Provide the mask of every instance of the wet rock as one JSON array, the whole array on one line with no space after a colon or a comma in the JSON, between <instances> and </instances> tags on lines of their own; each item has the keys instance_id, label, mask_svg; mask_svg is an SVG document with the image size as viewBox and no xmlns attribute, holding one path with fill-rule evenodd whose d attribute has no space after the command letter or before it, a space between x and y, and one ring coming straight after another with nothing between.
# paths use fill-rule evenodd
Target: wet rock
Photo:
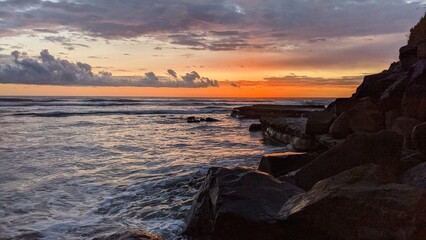
<instances>
[{"instance_id":1,"label":"wet rock","mask_svg":"<svg viewBox=\"0 0 426 240\"><path fill-rule=\"evenodd\" d=\"M268 105L257 105L240 107L233 109L231 116L238 118L242 118L259 119L262 117L306 117L309 112L316 111L324 109L324 106L318 105Z\"/></svg>"},{"instance_id":2,"label":"wet rock","mask_svg":"<svg viewBox=\"0 0 426 240\"><path fill-rule=\"evenodd\" d=\"M284 152L282 153L276 153L264 155L261 160L258 167L259 171L265 172L275 177L279 177L288 173L296 170L302 167L314 159L317 155L312 153L312 154L300 152Z\"/></svg>"},{"instance_id":3,"label":"wet rock","mask_svg":"<svg viewBox=\"0 0 426 240\"><path fill-rule=\"evenodd\" d=\"M333 135L328 134L324 134L322 135L316 135L315 138L318 143L326 149L328 150L341 143L345 140L343 139L337 139L332 136Z\"/></svg>"},{"instance_id":4,"label":"wet rock","mask_svg":"<svg viewBox=\"0 0 426 240\"><path fill-rule=\"evenodd\" d=\"M426 122L415 126L412 133L412 140L414 145L417 150L425 154L426 154Z\"/></svg>"},{"instance_id":5,"label":"wet rock","mask_svg":"<svg viewBox=\"0 0 426 240\"><path fill-rule=\"evenodd\" d=\"M417 62L417 47L412 45L406 45L408 46L401 47L400 50L400 54L399 56L400 60L403 70L408 71L413 64Z\"/></svg>"},{"instance_id":6,"label":"wet rock","mask_svg":"<svg viewBox=\"0 0 426 240\"><path fill-rule=\"evenodd\" d=\"M272 139L285 144L289 144L293 146L293 148L299 151L310 151L314 150L319 146L314 137L306 134L306 126L307 118L294 118L280 117L278 118L263 118L260 120L263 128L266 129L266 135Z\"/></svg>"},{"instance_id":7,"label":"wet rock","mask_svg":"<svg viewBox=\"0 0 426 240\"><path fill-rule=\"evenodd\" d=\"M349 110L340 115L333 123L330 128L330 133L333 137L338 138L344 138L352 133L357 132L364 132L373 133L385 128L384 127L384 117L382 113L378 110L377 105L372 102L368 100L363 100L365 101L361 101Z\"/></svg>"},{"instance_id":8,"label":"wet rock","mask_svg":"<svg viewBox=\"0 0 426 240\"><path fill-rule=\"evenodd\" d=\"M230 169L228 168L219 168L215 167L210 169L203 185L199 191L188 215L186 228L184 233L189 236L195 239L218 239L222 240L233 239L276 239L282 236L282 230L276 220L281 206L291 197L297 194L304 193L301 189L284 182L278 180L267 174L251 169L239 167Z\"/></svg>"},{"instance_id":9,"label":"wet rock","mask_svg":"<svg viewBox=\"0 0 426 240\"><path fill-rule=\"evenodd\" d=\"M321 180L335 175L339 173L357 166L369 163L374 163L389 166L394 169L398 168L402 149L403 139L401 135L388 131L384 130L376 134L356 133L351 135L342 143L323 153L317 158L299 170L295 176L297 186L305 190L309 190L315 183Z\"/></svg>"},{"instance_id":10,"label":"wet rock","mask_svg":"<svg viewBox=\"0 0 426 240\"><path fill-rule=\"evenodd\" d=\"M45 237L42 233L34 231L29 231L31 232L24 233L20 235L14 237L8 238L6 239L9 240L36 240L43 239Z\"/></svg>"},{"instance_id":11,"label":"wet rock","mask_svg":"<svg viewBox=\"0 0 426 240\"><path fill-rule=\"evenodd\" d=\"M214 118L208 117L203 121L210 122L219 122L220 120Z\"/></svg>"},{"instance_id":12,"label":"wet rock","mask_svg":"<svg viewBox=\"0 0 426 240\"><path fill-rule=\"evenodd\" d=\"M308 115L306 129L306 134L311 135L327 134L331 125L336 118L336 115L334 111L331 111L328 109L321 111L316 111L312 112Z\"/></svg>"},{"instance_id":13,"label":"wet rock","mask_svg":"<svg viewBox=\"0 0 426 240\"><path fill-rule=\"evenodd\" d=\"M396 239L426 239L426 224L426 193L424 189L393 183L397 179L384 167L372 164L368 164L343 172L336 176L324 180L318 183L307 193L292 197L283 207L280 212L283 227L286 231L286 235L282 239L310 240L315 239L375 240Z\"/></svg>"},{"instance_id":14,"label":"wet rock","mask_svg":"<svg viewBox=\"0 0 426 240\"><path fill-rule=\"evenodd\" d=\"M262 131L262 125L260 124L254 123L256 124L251 124L249 128L250 133L251 132Z\"/></svg>"},{"instance_id":15,"label":"wet rock","mask_svg":"<svg viewBox=\"0 0 426 240\"><path fill-rule=\"evenodd\" d=\"M422 188L426 188L426 162L424 162L410 169L404 173L401 177L401 182L405 184L413 186Z\"/></svg>"},{"instance_id":16,"label":"wet rock","mask_svg":"<svg viewBox=\"0 0 426 240\"><path fill-rule=\"evenodd\" d=\"M412 148L413 146L411 138L412 133L413 129L416 125L420 123L420 121L415 118L399 117L397 118L396 118L392 127L391 130L392 131L399 134L404 137L404 147L407 148Z\"/></svg>"},{"instance_id":17,"label":"wet rock","mask_svg":"<svg viewBox=\"0 0 426 240\"><path fill-rule=\"evenodd\" d=\"M127 231L116 233L109 235L96 238L93 238L93 240L162 240L162 238L150 233L140 230L129 230L131 231Z\"/></svg>"}]
</instances>

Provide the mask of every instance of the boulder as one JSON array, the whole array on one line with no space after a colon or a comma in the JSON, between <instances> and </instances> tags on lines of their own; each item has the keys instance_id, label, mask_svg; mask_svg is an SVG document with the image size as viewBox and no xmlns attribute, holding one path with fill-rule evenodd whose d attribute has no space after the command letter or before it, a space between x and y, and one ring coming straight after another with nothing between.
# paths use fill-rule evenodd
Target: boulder
<instances>
[{"instance_id":1,"label":"boulder","mask_svg":"<svg viewBox=\"0 0 426 240\"><path fill-rule=\"evenodd\" d=\"M401 135L385 130L375 134L357 133L351 135L342 143L323 153L317 158L303 167L296 173L295 178L297 185L304 190L308 190L317 182L321 180L335 175L339 173L357 166L369 163L374 163L388 166L394 169L398 168L402 149L403 139Z\"/></svg>"},{"instance_id":2,"label":"boulder","mask_svg":"<svg viewBox=\"0 0 426 240\"><path fill-rule=\"evenodd\" d=\"M281 182L269 175L252 169L239 167L235 168L221 168L215 167L210 169L205 180L196 197L187 218L187 224L184 234L196 239L218 239L222 240L233 239L277 239L283 234L282 230L277 221L278 214L280 209L289 198L295 195L303 193L302 190L285 182Z\"/></svg>"},{"instance_id":3,"label":"boulder","mask_svg":"<svg viewBox=\"0 0 426 240\"><path fill-rule=\"evenodd\" d=\"M420 42L417 46L417 58L421 60L425 60L426 58L426 41L424 41Z\"/></svg>"},{"instance_id":4,"label":"boulder","mask_svg":"<svg viewBox=\"0 0 426 240\"><path fill-rule=\"evenodd\" d=\"M426 188L426 162L424 162L410 169L404 173L401 177L401 182L405 184L413 186L422 188Z\"/></svg>"},{"instance_id":5,"label":"boulder","mask_svg":"<svg viewBox=\"0 0 426 240\"><path fill-rule=\"evenodd\" d=\"M332 148L337 145L343 142L345 140L343 139L337 139L332 136L333 135L328 134L325 134L321 135L316 135L315 138L318 143L327 150Z\"/></svg>"},{"instance_id":6,"label":"boulder","mask_svg":"<svg viewBox=\"0 0 426 240\"><path fill-rule=\"evenodd\" d=\"M336 116L340 116L343 113L347 111L353 107L357 104L358 104L360 100L356 98L337 98L333 103L328 106L328 109L335 112Z\"/></svg>"},{"instance_id":7,"label":"boulder","mask_svg":"<svg viewBox=\"0 0 426 240\"><path fill-rule=\"evenodd\" d=\"M425 154L426 154L426 122L415 126L413 129L412 136L412 140L414 145L417 150Z\"/></svg>"},{"instance_id":8,"label":"boulder","mask_svg":"<svg viewBox=\"0 0 426 240\"><path fill-rule=\"evenodd\" d=\"M307 120L306 127L306 134L311 135L327 134L331 125L336 118L336 114L328 109L321 111L316 111L309 113Z\"/></svg>"},{"instance_id":9,"label":"boulder","mask_svg":"<svg viewBox=\"0 0 426 240\"><path fill-rule=\"evenodd\" d=\"M282 220L282 225L285 230L286 234L282 239L308 240L315 239L327 240L331 239L360 240L416 239L421 240L426 239L426 190L414 187L395 183L396 177L390 173L387 168L372 164L368 164L343 172L336 176L324 180L318 183L307 193L292 197L283 207L279 213Z\"/></svg>"},{"instance_id":10,"label":"boulder","mask_svg":"<svg viewBox=\"0 0 426 240\"><path fill-rule=\"evenodd\" d=\"M404 95L401 108L402 108L402 112L404 116L409 117L413 117L418 119L422 121L426 121L426 59L418 62L414 65L410 71L410 80Z\"/></svg>"},{"instance_id":11,"label":"boulder","mask_svg":"<svg viewBox=\"0 0 426 240\"><path fill-rule=\"evenodd\" d=\"M404 71L408 71L413 64L417 62L417 46L409 45L405 46L400 48L400 53L399 57L402 67Z\"/></svg>"},{"instance_id":12,"label":"boulder","mask_svg":"<svg viewBox=\"0 0 426 240\"><path fill-rule=\"evenodd\" d=\"M356 93L352 96L355 98L359 99L367 97L370 97L371 99L378 100L386 89L392 85L395 81L395 77L391 77L392 73L392 71L390 70L386 70L382 72L381 73L367 76L365 76L363 81L361 85L357 88Z\"/></svg>"},{"instance_id":13,"label":"boulder","mask_svg":"<svg viewBox=\"0 0 426 240\"><path fill-rule=\"evenodd\" d=\"M387 130L391 130L395 122L396 118L397 118L402 115L397 111L395 110L392 110L385 113L385 127Z\"/></svg>"},{"instance_id":14,"label":"boulder","mask_svg":"<svg viewBox=\"0 0 426 240\"><path fill-rule=\"evenodd\" d=\"M281 143L290 144L295 150L302 151L310 151L314 150L318 147L318 143L316 142L314 137L306 134L306 126L307 118L296 118L278 117L273 118L261 118L260 122L261 122L263 128L266 129L266 135L270 138Z\"/></svg>"},{"instance_id":15,"label":"boulder","mask_svg":"<svg viewBox=\"0 0 426 240\"><path fill-rule=\"evenodd\" d=\"M298 152L285 152L281 153L276 153L264 155L261 160L258 167L259 171L265 172L275 177L279 177L288 173L296 170L302 167L314 159L317 155L313 153L309 154L310 153Z\"/></svg>"},{"instance_id":16,"label":"boulder","mask_svg":"<svg viewBox=\"0 0 426 240\"><path fill-rule=\"evenodd\" d=\"M356 132L364 132L373 133L378 131L384 128L384 117L382 113L378 110L377 105L369 100L361 101L353 107L339 116L330 127L330 133L333 137L338 138L345 138L350 134Z\"/></svg>"},{"instance_id":17,"label":"boulder","mask_svg":"<svg viewBox=\"0 0 426 240\"><path fill-rule=\"evenodd\" d=\"M391 129L391 131L392 131L404 137L404 147L407 148L412 148L413 146L412 141L412 137L411 137L413 129L417 124L422 123L417 119L415 118L399 117L394 120L394 123Z\"/></svg>"},{"instance_id":18,"label":"boulder","mask_svg":"<svg viewBox=\"0 0 426 240\"><path fill-rule=\"evenodd\" d=\"M249 131L252 132L258 131L262 131L262 125L260 124L254 123L256 124L251 124L249 128Z\"/></svg>"},{"instance_id":19,"label":"boulder","mask_svg":"<svg viewBox=\"0 0 426 240\"><path fill-rule=\"evenodd\" d=\"M220 120L214 118L208 117L203 121L210 122L219 122Z\"/></svg>"},{"instance_id":20,"label":"boulder","mask_svg":"<svg viewBox=\"0 0 426 240\"><path fill-rule=\"evenodd\" d=\"M395 78L395 79L394 83L387 88L383 93L380 98L378 104L380 111L385 112L389 111L393 109L397 110L398 112L401 108L401 106L405 90L407 86L409 80L407 72L402 72L404 73L394 74L389 77L391 77Z\"/></svg>"},{"instance_id":21,"label":"boulder","mask_svg":"<svg viewBox=\"0 0 426 240\"><path fill-rule=\"evenodd\" d=\"M140 230L129 230L131 231L126 231L112 234L110 235L94 238L92 239L95 240L162 240L162 238L150 233Z\"/></svg>"}]
</instances>

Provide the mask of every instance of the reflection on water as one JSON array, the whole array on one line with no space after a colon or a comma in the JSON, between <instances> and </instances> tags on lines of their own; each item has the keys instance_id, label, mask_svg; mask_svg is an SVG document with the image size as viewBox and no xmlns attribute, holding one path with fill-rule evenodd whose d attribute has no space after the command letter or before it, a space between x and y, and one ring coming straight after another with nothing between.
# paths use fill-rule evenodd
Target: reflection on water
<instances>
[{"instance_id":1,"label":"reflection on water","mask_svg":"<svg viewBox=\"0 0 426 240\"><path fill-rule=\"evenodd\" d=\"M230 109L234 106L253 104L252 100L150 99L90 99L73 98L55 99L38 98L24 99L20 98L8 99L2 98L0 105L0 239L36 231L45 236L45 239L85 239L124 229L135 228L151 231L168 239L175 239L182 229L184 217L203 178L210 166L250 165L255 166L262 154L285 149L283 147L263 144L261 134L248 133L247 129L253 120L240 121L229 117ZM219 118L221 122L189 124L185 121L188 116ZM291 100L295 104L301 101Z\"/></svg>"}]
</instances>

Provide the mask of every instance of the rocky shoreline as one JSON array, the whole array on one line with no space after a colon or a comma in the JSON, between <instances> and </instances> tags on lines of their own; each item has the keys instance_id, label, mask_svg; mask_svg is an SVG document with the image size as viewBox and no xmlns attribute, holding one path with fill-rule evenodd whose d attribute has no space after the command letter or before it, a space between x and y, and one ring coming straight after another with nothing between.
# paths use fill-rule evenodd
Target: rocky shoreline
<instances>
[{"instance_id":1,"label":"rocky shoreline","mask_svg":"<svg viewBox=\"0 0 426 240\"><path fill-rule=\"evenodd\" d=\"M238 118L244 117L260 119L260 123L249 127L251 131L262 131L266 137L291 146L295 152L277 153L263 156L257 169L244 167L225 168L219 167L211 168L192 205L187 217L184 234L188 239L215 240L238 239L292 240L361 239L426 239L426 51L426 20L422 19L412 30L408 45L400 49L400 61L391 64L389 69L374 75L366 76L352 97L337 99L326 107L318 106L283 106L259 105L235 109L231 115ZM148 234L140 233L146 237L131 239L159 239ZM107 239L125 239L116 237Z\"/></svg>"}]
</instances>

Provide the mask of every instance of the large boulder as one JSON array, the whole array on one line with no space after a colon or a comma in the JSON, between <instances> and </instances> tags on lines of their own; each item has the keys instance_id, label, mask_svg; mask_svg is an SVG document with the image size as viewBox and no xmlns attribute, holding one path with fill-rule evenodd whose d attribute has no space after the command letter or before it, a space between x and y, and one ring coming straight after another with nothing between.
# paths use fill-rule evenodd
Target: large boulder
<instances>
[{"instance_id":1,"label":"large boulder","mask_svg":"<svg viewBox=\"0 0 426 240\"><path fill-rule=\"evenodd\" d=\"M426 193L424 189L394 183L396 178L387 168L373 164L369 164L346 171L338 175L324 180L318 183L307 193L292 197L283 207L280 212L283 227L286 231L286 235L282 239L310 240L315 239L327 240L331 239L360 240L386 240L390 239L413 240L426 240Z\"/></svg>"},{"instance_id":2,"label":"large boulder","mask_svg":"<svg viewBox=\"0 0 426 240\"><path fill-rule=\"evenodd\" d=\"M303 193L302 190L285 182L281 182L269 175L252 169L238 167L230 169L214 167L210 169L205 180L196 197L187 218L187 225L184 233L195 239L216 239L220 240L233 239L277 239L283 234L282 229L277 221L278 214L280 209L289 198L295 195Z\"/></svg>"},{"instance_id":3,"label":"large boulder","mask_svg":"<svg viewBox=\"0 0 426 240\"><path fill-rule=\"evenodd\" d=\"M426 162L418 165L410 169L404 173L401 177L401 181L402 183L417 187L426 188Z\"/></svg>"},{"instance_id":4,"label":"large boulder","mask_svg":"<svg viewBox=\"0 0 426 240\"><path fill-rule=\"evenodd\" d=\"M426 154L426 122L415 126L413 129L412 136L412 140L414 145L417 150L422 152L422 153Z\"/></svg>"},{"instance_id":5,"label":"large boulder","mask_svg":"<svg viewBox=\"0 0 426 240\"><path fill-rule=\"evenodd\" d=\"M150 233L140 230L129 230L131 231L126 231L100 237L94 238L92 239L95 240L162 240L162 238Z\"/></svg>"},{"instance_id":6,"label":"large boulder","mask_svg":"<svg viewBox=\"0 0 426 240\"><path fill-rule=\"evenodd\" d=\"M336 115L334 111L329 111L331 110L327 109L322 111L317 111L311 112L308 116L306 126L306 134L311 135L327 134L331 125L336 118Z\"/></svg>"},{"instance_id":7,"label":"large boulder","mask_svg":"<svg viewBox=\"0 0 426 240\"><path fill-rule=\"evenodd\" d=\"M232 117L241 118L259 119L263 117L305 117L310 113L308 112L314 111L323 110L325 106L319 105L276 105L261 104L257 105L239 107L233 109L231 115Z\"/></svg>"},{"instance_id":8,"label":"large boulder","mask_svg":"<svg viewBox=\"0 0 426 240\"><path fill-rule=\"evenodd\" d=\"M307 118L297 118L279 117L274 118L261 118L260 122L261 122L263 128L266 129L265 134L270 138L281 143L290 144L295 150L302 151L310 151L314 150L318 147L318 143L316 142L314 137L306 134L306 128Z\"/></svg>"},{"instance_id":9,"label":"large boulder","mask_svg":"<svg viewBox=\"0 0 426 240\"><path fill-rule=\"evenodd\" d=\"M404 137L404 147L407 148L413 148L412 137L413 128L418 124L422 122L415 118L399 117L397 118L396 118L392 127L391 130L392 131L399 134Z\"/></svg>"},{"instance_id":10,"label":"large boulder","mask_svg":"<svg viewBox=\"0 0 426 240\"><path fill-rule=\"evenodd\" d=\"M412 65L417 62L417 46L415 45L406 45L408 46L401 47L400 50L399 58L403 69L405 71L409 70Z\"/></svg>"},{"instance_id":11,"label":"large boulder","mask_svg":"<svg viewBox=\"0 0 426 240\"><path fill-rule=\"evenodd\" d=\"M407 86L409 80L407 72L402 72L404 73L394 74L389 77L391 77L395 78L395 82L389 87L384 91L380 98L378 103L379 109L383 112L385 112L393 110L393 109L398 111L401 109L401 105L403 98L405 90Z\"/></svg>"},{"instance_id":12,"label":"large boulder","mask_svg":"<svg viewBox=\"0 0 426 240\"><path fill-rule=\"evenodd\" d=\"M261 160L258 167L259 171L265 172L275 177L279 177L288 173L296 170L302 167L314 159L317 155L312 153L296 152L285 152L281 153L276 153L264 155Z\"/></svg>"},{"instance_id":13,"label":"large boulder","mask_svg":"<svg viewBox=\"0 0 426 240\"><path fill-rule=\"evenodd\" d=\"M417 118L422 121L426 121L426 60L422 60L417 62L410 71L411 72L410 77L410 81L408 86L405 92L404 97L402 103L402 111L404 116Z\"/></svg>"},{"instance_id":14,"label":"large boulder","mask_svg":"<svg viewBox=\"0 0 426 240\"><path fill-rule=\"evenodd\" d=\"M327 178L354 167L368 163L374 163L388 166L395 169L398 168L401 155L403 140L402 136L386 130L374 134L356 133L350 136L342 143L323 153L317 158L302 168L296 173L295 178L297 185L298 186L305 190L309 190L315 183L323 179Z\"/></svg>"},{"instance_id":15,"label":"large boulder","mask_svg":"<svg viewBox=\"0 0 426 240\"><path fill-rule=\"evenodd\" d=\"M375 99L378 99L383 91L393 83L391 83L384 80L386 79L391 75L391 71L387 70L380 72L382 73L366 76L365 76L363 81L361 85L357 88L356 93L352 96L359 99L360 98L371 97ZM387 86L385 89L383 86L383 82L387 82Z\"/></svg>"},{"instance_id":16,"label":"large boulder","mask_svg":"<svg viewBox=\"0 0 426 240\"><path fill-rule=\"evenodd\" d=\"M361 101L353 107L339 116L330 127L330 133L333 137L338 138L344 138L352 133L357 132L364 132L373 133L385 128L384 127L385 122L383 113L379 111L376 104L367 99L362 101Z\"/></svg>"}]
</instances>

